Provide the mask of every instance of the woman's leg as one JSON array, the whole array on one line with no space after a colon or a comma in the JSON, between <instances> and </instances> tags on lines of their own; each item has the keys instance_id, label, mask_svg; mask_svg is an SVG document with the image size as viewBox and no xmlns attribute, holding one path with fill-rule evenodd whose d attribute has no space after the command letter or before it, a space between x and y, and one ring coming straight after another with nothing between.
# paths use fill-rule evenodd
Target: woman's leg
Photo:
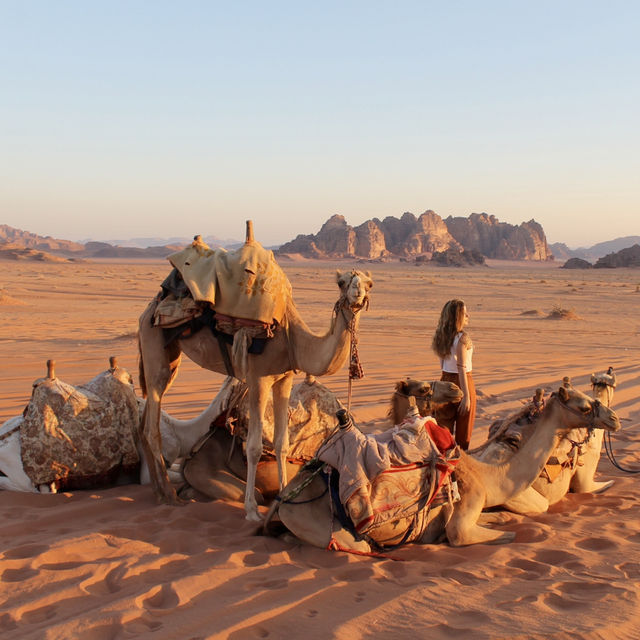
<instances>
[{"instance_id":1,"label":"woman's leg","mask_svg":"<svg viewBox=\"0 0 640 640\"><path fill-rule=\"evenodd\" d=\"M469 413L462 415L458 414L456 419L455 434L455 439L458 445L464 450L468 450L475 419L476 409L476 393L472 375L469 371L467 374L467 383L470 396L470 409Z\"/></svg>"}]
</instances>

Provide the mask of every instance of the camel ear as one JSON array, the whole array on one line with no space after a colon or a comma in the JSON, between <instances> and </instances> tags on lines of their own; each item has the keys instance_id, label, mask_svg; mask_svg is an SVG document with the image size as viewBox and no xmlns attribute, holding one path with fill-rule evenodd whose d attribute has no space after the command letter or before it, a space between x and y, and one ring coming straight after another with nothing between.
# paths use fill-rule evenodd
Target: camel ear
<instances>
[{"instance_id":1,"label":"camel ear","mask_svg":"<svg viewBox=\"0 0 640 640\"><path fill-rule=\"evenodd\" d=\"M563 403L566 403L569 399L569 392L566 386L561 386L558 391L558 396Z\"/></svg>"},{"instance_id":2,"label":"camel ear","mask_svg":"<svg viewBox=\"0 0 640 640\"><path fill-rule=\"evenodd\" d=\"M396 389L397 391L402 393L407 394L408 390L408 385L407 381L401 380L396 383Z\"/></svg>"},{"instance_id":3,"label":"camel ear","mask_svg":"<svg viewBox=\"0 0 640 640\"><path fill-rule=\"evenodd\" d=\"M371 289L373 286L373 280L370 271L366 271L365 274L368 280L367 285L368 289Z\"/></svg>"}]
</instances>

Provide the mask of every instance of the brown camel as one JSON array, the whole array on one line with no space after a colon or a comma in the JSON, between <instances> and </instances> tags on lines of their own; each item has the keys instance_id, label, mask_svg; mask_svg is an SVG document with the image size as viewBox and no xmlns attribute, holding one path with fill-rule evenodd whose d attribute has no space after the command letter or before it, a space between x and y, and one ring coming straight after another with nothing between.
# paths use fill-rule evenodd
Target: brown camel
<instances>
[{"instance_id":1,"label":"brown camel","mask_svg":"<svg viewBox=\"0 0 640 640\"><path fill-rule=\"evenodd\" d=\"M441 381L428 382L407 378L396 383L395 390L391 399L391 404L388 415L393 425L398 425L404 420L412 403L409 399L413 399L421 417L430 415L435 405L461 401L462 392L456 384L445 383ZM444 400L445 394L449 399Z\"/></svg>"},{"instance_id":2,"label":"brown camel","mask_svg":"<svg viewBox=\"0 0 640 640\"><path fill-rule=\"evenodd\" d=\"M260 521L254 490L257 465L262 453L262 434L265 408L269 394L273 393L274 417L274 441L281 487L287 481L285 460L288 450L288 407L294 370L302 370L317 376L335 373L345 362L349 353L349 337L357 331L360 311L368 305L369 293L373 283L369 273L354 271L336 274L341 295L335 305L329 330L323 336L313 333L300 316L291 298L287 300L284 318L275 330L261 354L248 354L246 362L246 379L250 409L250 417L247 439L247 484L244 501L247 520ZM165 346L163 330L152 324L157 303L155 299L140 316L139 327L140 384L147 401L141 425L141 442L149 470L153 487L159 502L179 505L182 501L169 481L161 450L159 423L162 397L176 376L182 353L204 369L226 374L227 370L218 342L209 330L201 330L187 337L180 337Z\"/></svg>"},{"instance_id":3,"label":"brown camel","mask_svg":"<svg viewBox=\"0 0 640 640\"><path fill-rule=\"evenodd\" d=\"M250 414L246 397L226 415L233 424L233 435L228 428L218 427L209 432L205 441L199 444L183 466L183 475L190 486L180 491L180 497L239 501L246 491L247 463L242 450L242 437L246 432ZM336 429L336 412L343 406L330 389L320 383L311 376L307 376L305 380L294 386L291 394L289 428L291 435L290 455L287 459L288 478L293 479L305 462L313 458L324 440ZM397 382L391 401L392 408L389 414L401 416L394 424L399 424L406 415L410 398L415 398L423 415L428 415L434 406L460 400L462 393L455 384L443 381L426 382L410 379ZM256 477L256 500L261 504L275 496L280 490L275 459L268 451L259 462ZM268 403L265 418L265 433L273 430L272 405ZM230 396L231 388L221 390L217 397ZM230 402L219 400L218 406L228 406ZM399 414L401 405L406 408ZM271 449L270 442L266 449Z\"/></svg>"},{"instance_id":4,"label":"brown camel","mask_svg":"<svg viewBox=\"0 0 640 640\"><path fill-rule=\"evenodd\" d=\"M446 537L453 547L481 543L504 543L514 539L515 533L497 531L478 525L478 519L483 509L502 504L527 487L537 478L558 438L573 428L588 426L616 431L620 428L619 420L612 410L576 390L560 387L557 393L552 396L538 417L538 425L530 439L507 463L494 465L481 462L462 451L455 472L461 499L424 509L414 517L385 523L379 530L370 531L368 535L374 542L394 538L397 543L404 539L404 533L413 525L417 528L408 539L421 543L433 543ZM279 502L275 500L267 518L267 525L276 513L282 524L303 542L323 548L329 547L366 552L372 550L369 541L357 538L353 532L339 524L332 498L327 492L325 481L311 470L304 470L281 493Z\"/></svg>"},{"instance_id":5,"label":"brown camel","mask_svg":"<svg viewBox=\"0 0 640 640\"><path fill-rule=\"evenodd\" d=\"M591 431L585 428L579 428L571 431L562 438L552 452L542 474L528 488L505 503L504 506L512 512L529 514L545 512L549 506L558 502L570 491L578 493L597 493L605 491L613 485L613 480L605 481L595 481L594 477L600 456L604 432L600 430ZM495 425L490 433L494 432L498 436L475 456L480 460L491 463L506 462L530 436L535 426L527 418L530 408L527 407L517 414ZM591 374L592 396L605 406L610 407L616 384L615 374L610 366L607 373ZM565 386L571 387L570 379L564 378ZM497 429L505 429L500 434Z\"/></svg>"}]
</instances>

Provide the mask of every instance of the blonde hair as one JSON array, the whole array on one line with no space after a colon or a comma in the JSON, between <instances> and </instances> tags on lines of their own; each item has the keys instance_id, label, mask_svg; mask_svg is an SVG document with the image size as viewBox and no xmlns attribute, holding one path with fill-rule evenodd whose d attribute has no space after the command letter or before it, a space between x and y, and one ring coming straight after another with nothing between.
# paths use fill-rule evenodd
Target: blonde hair
<instances>
[{"instance_id":1,"label":"blonde hair","mask_svg":"<svg viewBox=\"0 0 640 640\"><path fill-rule=\"evenodd\" d=\"M464 325L465 311L465 303L459 299L451 299L443 306L437 327L432 340L432 349L440 358L446 358L450 352L456 335L462 331ZM469 336L464 332L461 339L465 345L471 346L471 342Z\"/></svg>"}]
</instances>

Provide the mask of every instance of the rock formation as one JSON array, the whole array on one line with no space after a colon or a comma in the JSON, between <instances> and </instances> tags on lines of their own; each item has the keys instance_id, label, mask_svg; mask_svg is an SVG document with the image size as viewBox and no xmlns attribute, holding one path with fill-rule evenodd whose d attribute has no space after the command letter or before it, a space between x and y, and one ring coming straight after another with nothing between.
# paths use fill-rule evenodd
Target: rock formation
<instances>
[{"instance_id":1,"label":"rock formation","mask_svg":"<svg viewBox=\"0 0 640 640\"><path fill-rule=\"evenodd\" d=\"M493 215L472 213L468 218L448 216L445 220L446 226L453 237L466 249L471 249L479 252L489 258L520 260L552 260L553 256L548 247L545 235L541 225L533 220L515 226L507 223L501 222Z\"/></svg>"},{"instance_id":2,"label":"rock formation","mask_svg":"<svg viewBox=\"0 0 640 640\"><path fill-rule=\"evenodd\" d=\"M438 253L441 263L470 264L478 263L478 254L493 258L524 260L553 260L542 226L532 220L517 226L499 222L495 217L484 214L473 214L468 218L456 218L450 217L444 220L430 209L417 217L408 211L399 218L389 216L381 220L374 218L356 227L351 227L341 215L333 215L315 235L301 235L279 247L279 253L298 254L314 258L359 257L369 259L383 259L387 257L419 258L422 263ZM464 248L469 253L465 256L460 255Z\"/></svg>"},{"instance_id":3,"label":"rock formation","mask_svg":"<svg viewBox=\"0 0 640 640\"><path fill-rule=\"evenodd\" d=\"M571 258L565 262L561 268L566 269L588 269L593 268L593 265L589 262L580 258Z\"/></svg>"},{"instance_id":4,"label":"rock formation","mask_svg":"<svg viewBox=\"0 0 640 640\"><path fill-rule=\"evenodd\" d=\"M640 244L635 244L632 246L621 250L615 253L612 253L601 258L594 264L594 268L605 268L628 267L640 267Z\"/></svg>"},{"instance_id":5,"label":"rock formation","mask_svg":"<svg viewBox=\"0 0 640 640\"><path fill-rule=\"evenodd\" d=\"M322 258L349 257L361 257L369 259L381 259L389 256L406 257L425 255L429 257L436 251L444 251L452 247L458 250L463 249L449 233L443 220L432 211L427 211L418 217L408 212L400 218L390 216L381 221L375 217L354 228L348 224L342 215L333 215L315 235L301 235L279 247L279 253L299 253L309 257Z\"/></svg>"}]
</instances>

